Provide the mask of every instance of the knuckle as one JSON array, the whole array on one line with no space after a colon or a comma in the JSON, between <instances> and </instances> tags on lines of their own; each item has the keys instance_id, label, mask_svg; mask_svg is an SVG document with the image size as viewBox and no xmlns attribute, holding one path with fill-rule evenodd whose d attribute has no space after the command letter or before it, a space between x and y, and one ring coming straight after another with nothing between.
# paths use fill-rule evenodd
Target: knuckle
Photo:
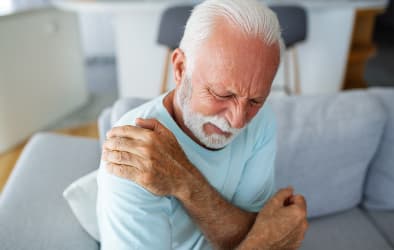
<instances>
[{"instance_id":1,"label":"knuckle","mask_svg":"<svg viewBox=\"0 0 394 250\"><path fill-rule=\"evenodd\" d=\"M305 219L306 215L306 211L304 209L298 208L294 210L294 214L297 220L301 221L301 220Z\"/></svg>"},{"instance_id":2,"label":"knuckle","mask_svg":"<svg viewBox=\"0 0 394 250\"><path fill-rule=\"evenodd\" d=\"M131 128L131 125L125 125L121 127L121 129L123 133L127 133Z\"/></svg>"},{"instance_id":3,"label":"knuckle","mask_svg":"<svg viewBox=\"0 0 394 250\"><path fill-rule=\"evenodd\" d=\"M117 138L112 140L113 144L113 148L120 148L122 145L122 138Z\"/></svg>"},{"instance_id":4,"label":"knuckle","mask_svg":"<svg viewBox=\"0 0 394 250\"><path fill-rule=\"evenodd\" d=\"M120 152L113 151L114 159L116 162L121 162L122 160L122 156Z\"/></svg>"},{"instance_id":5,"label":"knuckle","mask_svg":"<svg viewBox=\"0 0 394 250\"><path fill-rule=\"evenodd\" d=\"M130 158L128 153L126 152L120 152L120 160L123 162L129 161L129 157Z\"/></svg>"},{"instance_id":6,"label":"knuckle","mask_svg":"<svg viewBox=\"0 0 394 250\"><path fill-rule=\"evenodd\" d=\"M117 173L120 175L123 175L124 171L124 167L121 165L117 165L115 168Z\"/></svg>"},{"instance_id":7,"label":"knuckle","mask_svg":"<svg viewBox=\"0 0 394 250\"><path fill-rule=\"evenodd\" d=\"M103 150L106 149L111 148L111 140L110 139L106 139L104 143L103 144L102 148Z\"/></svg>"}]
</instances>

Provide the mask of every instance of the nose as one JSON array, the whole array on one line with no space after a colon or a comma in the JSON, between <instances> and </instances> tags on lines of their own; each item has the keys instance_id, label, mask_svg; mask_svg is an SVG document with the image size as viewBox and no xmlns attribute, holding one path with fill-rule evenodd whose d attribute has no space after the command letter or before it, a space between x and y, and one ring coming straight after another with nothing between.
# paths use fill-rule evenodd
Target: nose
<instances>
[{"instance_id":1,"label":"nose","mask_svg":"<svg viewBox=\"0 0 394 250\"><path fill-rule=\"evenodd\" d=\"M228 120L232 128L236 128L238 129L242 128L246 125L247 121L247 103L241 102L239 103L234 104L229 113Z\"/></svg>"}]
</instances>

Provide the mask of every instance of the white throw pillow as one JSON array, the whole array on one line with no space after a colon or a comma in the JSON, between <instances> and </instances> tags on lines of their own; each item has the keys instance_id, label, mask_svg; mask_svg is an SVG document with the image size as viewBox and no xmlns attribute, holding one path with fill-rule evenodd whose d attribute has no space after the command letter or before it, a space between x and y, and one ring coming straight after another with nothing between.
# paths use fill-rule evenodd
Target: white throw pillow
<instances>
[{"instance_id":1,"label":"white throw pillow","mask_svg":"<svg viewBox=\"0 0 394 250\"><path fill-rule=\"evenodd\" d=\"M99 234L97 218L96 213L97 189L98 190L96 176L97 178L97 170L84 176L75 181L69 186L65 190L63 193L63 196L67 201L77 219L83 228L91 236L96 240L99 241Z\"/></svg>"}]
</instances>

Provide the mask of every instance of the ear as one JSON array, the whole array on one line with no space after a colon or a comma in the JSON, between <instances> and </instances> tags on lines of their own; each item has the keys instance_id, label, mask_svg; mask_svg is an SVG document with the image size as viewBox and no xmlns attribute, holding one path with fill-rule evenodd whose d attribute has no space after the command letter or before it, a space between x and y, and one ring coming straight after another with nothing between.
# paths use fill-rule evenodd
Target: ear
<instances>
[{"instance_id":1,"label":"ear","mask_svg":"<svg viewBox=\"0 0 394 250\"><path fill-rule=\"evenodd\" d=\"M178 87L181 82L183 77L186 72L185 73L186 67L186 58L184 52L180 49L178 48L174 50L172 54L171 60L173 68L173 73L175 82Z\"/></svg>"}]
</instances>

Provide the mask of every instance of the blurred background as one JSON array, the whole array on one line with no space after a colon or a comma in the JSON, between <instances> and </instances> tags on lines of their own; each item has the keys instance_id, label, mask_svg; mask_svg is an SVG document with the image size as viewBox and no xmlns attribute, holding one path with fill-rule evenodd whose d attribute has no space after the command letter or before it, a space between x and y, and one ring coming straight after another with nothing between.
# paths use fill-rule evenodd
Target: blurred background
<instances>
[{"instance_id":1,"label":"blurred background","mask_svg":"<svg viewBox=\"0 0 394 250\"><path fill-rule=\"evenodd\" d=\"M47 130L76 135L97 137L96 121L101 111L119 98L133 96L145 98L152 98L173 87L171 67L166 68L166 56L171 47L158 42L159 31L162 14L168 7L176 5L193 5L200 1L156 0L51 0L0 0L0 183L5 181L26 141L34 132ZM281 65L273 86L273 95L281 96L294 95L315 95L325 93L334 93L350 89L374 86L394 86L394 8L392 0L273 0L264 2L272 6L296 5L302 7L306 12L305 36L290 49L296 49L289 55L288 66ZM282 26L283 33L288 31Z\"/></svg>"}]
</instances>

